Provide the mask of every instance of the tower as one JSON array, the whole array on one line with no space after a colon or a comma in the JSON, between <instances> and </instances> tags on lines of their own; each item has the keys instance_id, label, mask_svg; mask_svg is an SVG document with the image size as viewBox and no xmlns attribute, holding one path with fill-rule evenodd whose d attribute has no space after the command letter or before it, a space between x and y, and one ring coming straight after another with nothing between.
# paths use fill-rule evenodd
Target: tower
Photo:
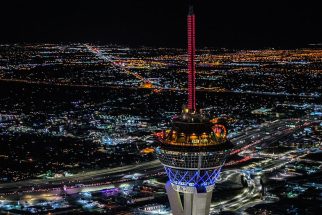
<instances>
[{"instance_id":1,"label":"tower","mask_svg":"<svg viewBox=\"0 0 322 215\"><path fill-rule=\"evenodd\" d=\"M156 150L157 156L163 165L169 179L166 185L166 189L173 215L205 215L209 213L212 194L216 181L220 175L221 169L229 152L230 146L226 140L227 132L225 126L214 121L209 120L205 115L196 113L196 85L195 81L196 75L195 50L195 17L192 5L190 5L188 16L188 107L184 108L180 116L174 119L172 123L172 129L164 133L160 139L160 144Z\"/></svg>"}]
</instances>

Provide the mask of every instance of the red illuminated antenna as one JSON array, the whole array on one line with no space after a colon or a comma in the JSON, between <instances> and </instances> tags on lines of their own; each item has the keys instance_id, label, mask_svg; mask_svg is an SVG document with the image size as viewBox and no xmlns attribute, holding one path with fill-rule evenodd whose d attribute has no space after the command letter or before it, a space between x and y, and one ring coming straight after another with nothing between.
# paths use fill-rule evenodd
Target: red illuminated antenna
<instances>
[{"instance_id":1,"label":"red illuminated antenna","mask_svg":"<svg viewBox=\"0 0 322 215\"><path fill-rule=\"evenodd\" d=\"M192 4L191 4L189 8L189 11L187 19L187 23L188 43L188 109L193 112L197 111L196 110L196 73L195 52L195 48L196 50L195 43L195 17Z\"/></svg>"}]
</instances>

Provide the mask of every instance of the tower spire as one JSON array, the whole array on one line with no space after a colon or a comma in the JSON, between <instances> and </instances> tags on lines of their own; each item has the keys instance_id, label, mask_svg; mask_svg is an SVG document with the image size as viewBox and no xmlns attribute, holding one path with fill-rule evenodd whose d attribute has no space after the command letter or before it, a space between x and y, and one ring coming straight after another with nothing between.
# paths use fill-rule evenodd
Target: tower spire
<instances>
[{"instance_id":1,"label":"tower spire","mask_svg":"<svg viewBox=\"0 0 322 215\"><path fill-rule=\"evenodd\" d=\"M189 10L187 20L187 24L188 44L187 50L188 52L188 109L193 112L197 111L196 110L196 73L195 52L195 16L193 8L193 4L190 2L189 6Z\"/></svg>"},{"instance_id":2,"label":"tower spire","mask_svg":"<svg viewBox=\"0 0 322 215\"><path fill-rule=\"evenodd\" d=\"M189 10L188 15L194 15L194 11L193 6L190 2L189 6Z\"/></svg>"}]
</instances>

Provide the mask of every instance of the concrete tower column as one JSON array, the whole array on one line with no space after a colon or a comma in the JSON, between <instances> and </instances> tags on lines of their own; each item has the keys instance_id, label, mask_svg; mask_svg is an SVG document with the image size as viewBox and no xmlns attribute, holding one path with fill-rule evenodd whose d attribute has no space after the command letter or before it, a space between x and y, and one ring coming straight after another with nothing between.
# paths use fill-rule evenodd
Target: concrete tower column
<instances>
[{"instance_id":1,"label":"concrete tower column","mask_svg":"<svg viewBox=\"0 0 322 215\"><path fill-rule=\"evenodd\" d=\"M197 193L195 190L195 193L193 195L193 200L192 215L208 215L210 211L210 206L212 195L212 190L211 192L203 193Z\"/></svg>"},{"instance_id":2,"label":"concrete tower column","mask_svg":"<svg viewBox=\"0 0 322 215\"><path fill-rule=\"evenodd\" d=\"M175 191L172 186L170 182L171 181L168 181L165 186L168 198L169 199L170 205L173 215L184 215L184 213L182 203L180 197L179 192Z\"/></svg>"},{"instance_id":3,"label":"concrete tower column","mask_svg":"<svg viewBox=\"0 0 322 215\"><path fill-rule=\"evenodd\" d=\"M192 208L193 198L193 194L191 193L184 193L184 215L192 215Z\"/></svg>"}]
</instances>

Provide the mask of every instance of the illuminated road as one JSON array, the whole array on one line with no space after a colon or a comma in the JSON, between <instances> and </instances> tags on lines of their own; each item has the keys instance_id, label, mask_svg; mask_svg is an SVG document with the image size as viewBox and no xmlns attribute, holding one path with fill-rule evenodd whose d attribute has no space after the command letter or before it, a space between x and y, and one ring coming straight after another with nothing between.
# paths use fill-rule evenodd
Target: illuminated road
<instances>
[{"instance_id":1,"label":"illuminated road","mask_svg":"<svg viewBox=\"0 0 322 215\"><path fill-rule=\"evenodd\" d=\"M243 132L240 136L233 138L232 142L244 149L248 149L251 147L259 146L264 147L283 139L300 130L305 126L309 126L316 123L320 123L322 121L312 121L300 119L288 119L286 120L281 120L268 123L263 125L259 128ZM260 199L261 185L256 179L248 180L249 186L243 189L243 191L232 199L223 201L217 202L211 206L212 212L217 212L224 210L240 211L248 206L266 201ZM299 155L297 157L289 158L289 155L296 151L292 150L277 156L275 155L267 154L261 155L260 153L250 153L248 156L254 157L255 154L261 158L266 158L255 165L262 169L261 174L274 171L295 160L301 159L303 157L307 154ZM241 171L234 170L230 170L229 174L221 180L227 180ZM251 169L255 167L252 164L247 166L243 166L243 169ZM288 126L291 122L295 125L291 128ZM243 155L244 151L238 154Z\"/></svg>"},{"instance_id":2,"label":"illuminated road","mask_svg":"<svg viewBox=\"0 0 322 215\"><path fill-rule=\"evenodd\" d=\"M47 186L52 187L56 186L60 187L64 184L70 184L72 187L72 184L82 184L86 182L86 181L91 182L97 180L107 179L111 176L114 175L127 173L127 174L131 173L135 173L136 171L140 171L144 170L145 171L154 170L158 168L162 169L161 168L161 163L157 160L153 161L139 164L128 165L126 166L113 168L94 171L84 172L68 177L49 179L35 179L29 180L10 183L2 184L0 186L0 193L3 193L3 190L9 191L14 189L17 193L17 188L19 188L18 192L23 190L27 190L33 187L37 192L37 188L40 187L42 188Z\"/></svg>"},{"instance_id":3,"label":"illuminated road","mask_svg":"<svg viewBox=\"0 0 322 215\"><path fill-rule=\"evenodd\" d=\"M133 76L137 79L143 82L148 82L148 80L144 79L144 77L134 72L133 72L125 67L121 64L119 64L115 63L115 62L111 56L103 54L101 50L95 47L91 46L87 44L84 46L92 53L98 57L98 58L108 62L116 69L120 70L120 71Z\"/></svg>"}]
</instances>

